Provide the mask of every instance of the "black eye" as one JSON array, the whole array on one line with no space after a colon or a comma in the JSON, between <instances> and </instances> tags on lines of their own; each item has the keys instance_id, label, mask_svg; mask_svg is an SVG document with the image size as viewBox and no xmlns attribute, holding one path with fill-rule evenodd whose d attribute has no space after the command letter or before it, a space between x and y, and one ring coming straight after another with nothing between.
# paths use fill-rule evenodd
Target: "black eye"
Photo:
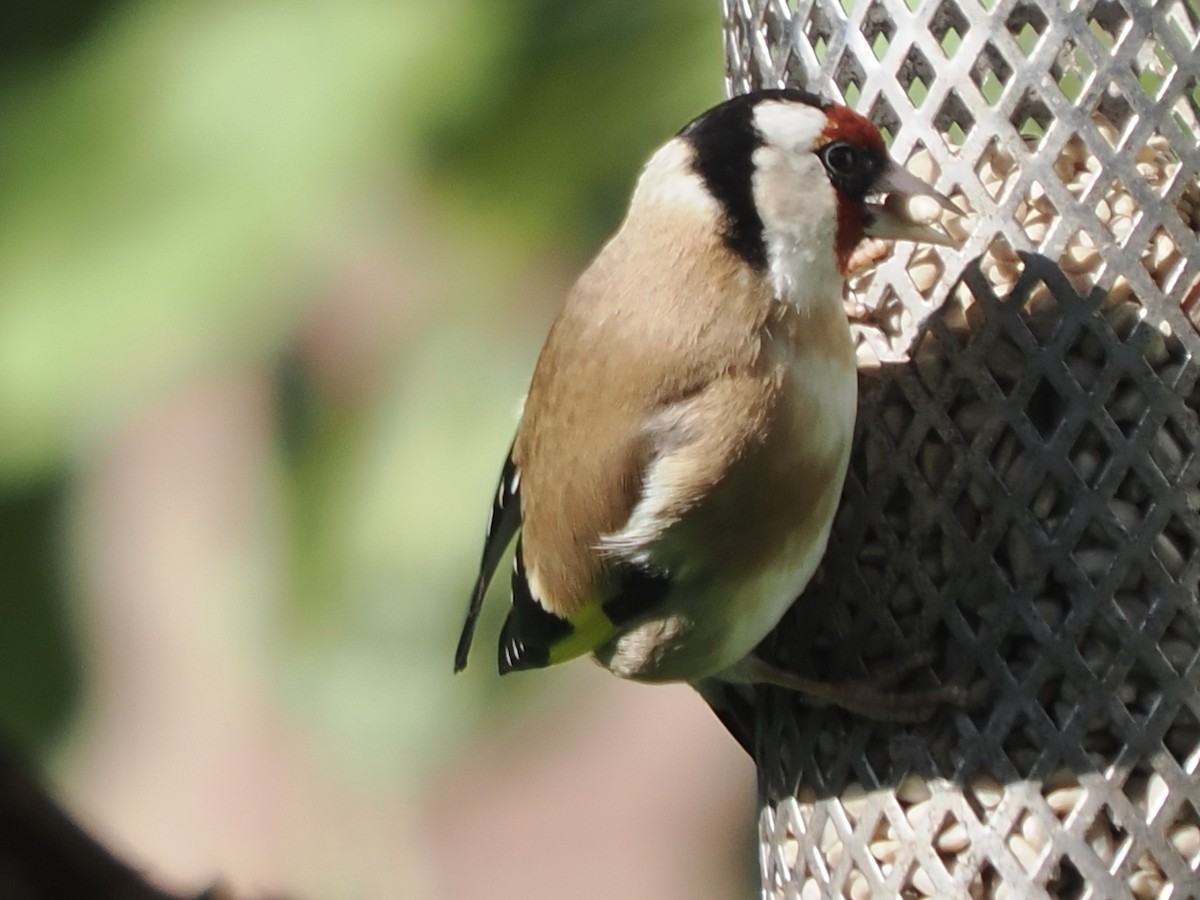
<instances>
[{"instance_id":1,"label":"black eye","mask_svg":"<svg viewBox=\"0 0 1200 900\"><path fill-rule=\"evenodd\" d=\"M886 157L882 153L842 140L836 140L821 148L819 156L833 186L849 198L860 199L870 192L886 161Z\"/></svg>"},{"instance_id":2,"label":"black eye","mask_svg":"<svg viewBox=\"0 0 1200 900\"><path fill-rule=\"evenodd\" d=\"M857 148L845 142L839 141L830 144L825 148L822 157L823 163L831 175L844 178L855 175L861 164L862 156Z\"/></svg>"}]
</instances>

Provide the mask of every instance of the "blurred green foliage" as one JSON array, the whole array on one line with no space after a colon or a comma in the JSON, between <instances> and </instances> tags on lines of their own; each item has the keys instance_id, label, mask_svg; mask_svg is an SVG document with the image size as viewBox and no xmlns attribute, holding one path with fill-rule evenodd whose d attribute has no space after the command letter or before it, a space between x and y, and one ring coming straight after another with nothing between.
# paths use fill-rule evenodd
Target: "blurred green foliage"
<instances>
[{"instance_id":1,"label":"blurred green foliage","mask_svg":"<svg viewBox=\"0 0 1200 900\"><path fill-rule=\"evenodd\" d=\"M507 36L495 65L506 77L489 78L475 105L461 107L430 134L425 153L443 188L453 191L455 200L474 214L489 213L502 219L514 235L526 240L546 243L567 230L569 248L582 253L604 238L619 217L634 176L650 149L702 109L720 99L720 40L716 7L684 0L644 3L622 0L564 3L553 0L512 0Z\"/></svg>"},{"instance_id":2,"label":"blurred green foliage","mask_svg":"<svg viewBox=\"0 0 1200 900\"><path fill-rule=\"evenodd\" d=\"M0 598L3 620L0 630L0 722L4 727L0 737L27 752L45 747L60 736L63 720L70 714L78 694L80 673L71 648L73 636L61 600L66 587L61 569L62 505L66 483L60 472L0 492L0 568L5 586ZM20 590L13 590L13 578L19 579Z\"/></svg>"},{"instance_id":3,"label":"blurred green foliage","mask_svg":"<svg viewBox=\"0 0 1200 900\"><path fill-rule=\"evenodd\" d=\"M420 4L216 2L191 4L128 3L120 7L52 66L43 66L0 95L0 171L6 172L0 199L0 419L7 439L0 445L0 475L31 473L59 458L81 424L101 428L200 369L263 356L285 341L302 297L293 286L311 276L301 252L320 216L358 187L364 174L395 160L394 134L418 120L431 102L416 85L432 73L451 95L465 75L443 55L452 33L470 35L469 24Z\"/></svg>"},{"instance_id":4,"label":"blurred green foliage","mask_svg":"<svg viewBox=\"0 0 1200 900\"><path fill-rule=\"evenodd\" d=\"M126 2L8 6L0 23L0 586L0 730L43 752L66 727L80 678L65 577L74 552L59 524L76 484L129 419L198 379L234 369L274 373L279 477L286 544L283 609L266 645L297 714L356 754L365 747L393 762L447 739L485 709L492 648L485 637L468 677L449 679L450 657L494 477L552 298L527 294L530 269L548 268L547 284L578 267L616 222L640 165L650 150L721 94L718 4L678 0L382 2L375 0L208 0L183 4ZM313 312L336 293L342 268L382 244L403 270L410 258L434 273L396 290L414 316L369 386L349 396L332 388L303 343Z\"/></svg>"}]
</instances>

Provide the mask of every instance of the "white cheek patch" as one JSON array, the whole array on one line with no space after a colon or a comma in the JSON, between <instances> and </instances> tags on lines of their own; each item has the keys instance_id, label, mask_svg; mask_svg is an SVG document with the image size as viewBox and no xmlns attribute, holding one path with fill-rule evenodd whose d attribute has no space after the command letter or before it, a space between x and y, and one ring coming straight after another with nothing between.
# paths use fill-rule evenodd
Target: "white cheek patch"
<instances>
[{"instance_id":1,"label":"white cheek patch","mask_svg":"<svg viewBox=\"0 0 1200 900\"><path fill-rule=\"evenodd\" d=\"M842 281L836 258L837 213L836 196L823 166L813 150L829 121L822 110L795 102L769 101L756 106L754 122L765 143L754 152L753 192L763 225L763 234L773 286L778 297L794 302L815 293L823 297L834 293L840 298Z\"/></svg>"},{"instance_id":2,"label":"white cheek patch","mask_svg":"<svg viewBox=\"0 0 1200 900\"><path fill-rule=\"evenodd\" d=\"M755 172L753 180L754 197L763 223L763 237L767 252L771 279L777 296L786 300L795 300L798 294L841 292L842 276L838 270L835 250L837 227L836 195L819 160L810 150L787 150L768 145L758 149L754 155Z\"/></svg>"},{"instance_id":3,"label":"white cheek patch","mask_svg":"<svg viewBox=\"0 0 1200 900\"><path fill-rule=\"evenodd\" d=\"M793 102L781 101L767 101L759 104L754 111L754 124L766 144L785 151L794 150L809 151L828 123L826 114L817 108Z\"/></svg>"}]
</instances>

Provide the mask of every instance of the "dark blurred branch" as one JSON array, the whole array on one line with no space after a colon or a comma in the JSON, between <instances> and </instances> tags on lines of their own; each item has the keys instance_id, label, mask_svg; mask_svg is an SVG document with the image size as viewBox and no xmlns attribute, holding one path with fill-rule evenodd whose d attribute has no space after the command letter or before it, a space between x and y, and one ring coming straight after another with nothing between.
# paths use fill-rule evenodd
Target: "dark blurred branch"
<instances>
[{"instance_id":1,"label":"dark blurred branch","mask_svg":"<svg viewBox=\"0 0 1200 900\"><path fill-rule=\"evenodd\" d=\"M91 898L95 900L186 900L181 896L165 892L151 885L139 873L116 857L71 819L38 782L22 767L8 750L0 744L0 896L6 900L57 900L61 898ZM194 900L234 900L231 894L221 888L212 888Z\"/></svg>"}]
</instances>

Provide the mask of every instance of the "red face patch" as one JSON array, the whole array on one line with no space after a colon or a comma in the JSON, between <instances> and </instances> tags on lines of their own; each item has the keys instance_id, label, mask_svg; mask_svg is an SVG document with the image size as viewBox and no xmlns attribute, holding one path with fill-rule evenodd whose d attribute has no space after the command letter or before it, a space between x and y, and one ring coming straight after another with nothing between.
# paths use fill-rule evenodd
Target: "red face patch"
<instances>
[{"instance_id":1,"label":"red face patch","mask_svg":"<svg viewBox=\"0 0 1200 900\"><path fill-rule=\"evenodd\" d=\"M821 134L827 141L842 140L863 148L879 151L885 151L885 145L879 130L865 117L844 106L832 105L826 110L827 124Z\"/></svg>"},{"instance_id":2,"label":"red face patch","mask_svg":"<svg viewBox=\"0 0 1200 900\"><path fill-rule=\"evenodd\" d=\"M879 130L865 117L846 107L834 104L826 108L827 124L822 133L822 143L842 141L875 153L886 153L886 147ZM849 261L855 249L863 239L866 220L866 209L862 200L849 198L838 190L837 231L835 249L839 268L843 275L848 274Z\"/></svg>"},{"instance_id":3,"label":"red face patch","mask_svg":"<svg viewBox=\"0 0 1200 900\"><path fill-rule=\"evenodd\" d=\"M834 247L839 271L844 276L849 275L849 264L854 252L865 236L866 212L863 201L854 201L844 197L839 192L837 210L837 228Z\"/></svg>"}]
</instances>

